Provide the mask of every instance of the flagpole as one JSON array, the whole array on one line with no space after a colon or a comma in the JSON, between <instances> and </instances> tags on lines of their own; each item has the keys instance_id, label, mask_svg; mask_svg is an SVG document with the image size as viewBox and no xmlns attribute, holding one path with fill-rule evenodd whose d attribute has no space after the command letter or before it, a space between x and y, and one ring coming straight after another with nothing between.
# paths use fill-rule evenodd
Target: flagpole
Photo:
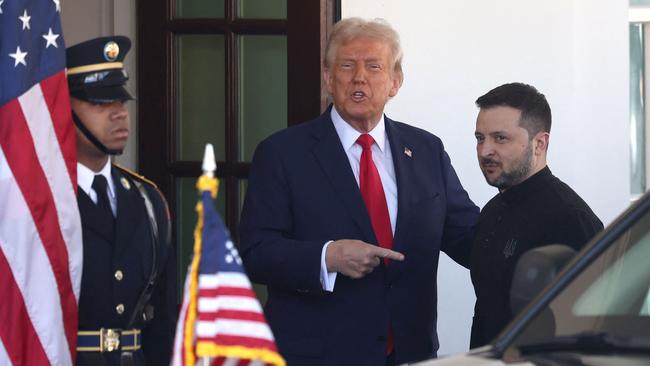
<instances>
[{"instance_id":1,"label":"flagpole","mask_svg":"<svg viewBox=\"0 0 650 366\"><path fill-rule=\"evenodd\" d=\"M195 366L197 363L194 344L195 333L194 329L197 313L198 274L201 255L204 208L200 199L196 206L198 220L194 233L195 242L193 250L194 252L188 275L189 293L189 301L187 309L187 315L183 328L184 340L183 365L190 366ZM218 190L218 181L214 176L216 165L213 146L208 143L205 147L202 165L203 174L198 179L196 185L197 189L200 194L207 191L210 192L212 199L216 198ZM202 358L198 358L198 363L203 364Z\"/></svg>"},{"instance_id":2,"label":"flagpole","mask_svg":"<svg viewBox=\"0 0 650 366\"><path fill-rule=\"evenodd\" d=\"M224 360L226 365L246 363L257 365L286 366L285 361L278 352L272 333L242 265L242 261L228 231L214 206L214 201L217 197L219 182L215 176L216 164L212 144L206 144L202 166L203 174L199 177L196 186L201 196L196 206L198 220L194 233L194 254L186 280L185 293L179 323L182 330L177 332L174 353L174 366L200 366L212 364L214 360ZM230 301L219 301L225 297L229 297ZM221 304L215 309L211 304ZM240 304L245 304L245 310L241 308ZM232 298L239 304L233 305ZM237 340L233 345L232 338Z\"/></svg>"}]
</instances>

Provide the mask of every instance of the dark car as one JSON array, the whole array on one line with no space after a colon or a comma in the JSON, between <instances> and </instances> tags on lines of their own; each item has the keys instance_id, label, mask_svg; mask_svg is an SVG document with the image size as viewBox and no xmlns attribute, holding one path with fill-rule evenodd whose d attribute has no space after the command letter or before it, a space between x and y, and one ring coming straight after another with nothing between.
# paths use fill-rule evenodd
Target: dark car
<instances>
[{"instance_id":1,"label":"dark car","mask_svg":"<svg viewBox=\"0 0 650 366\"><path fill-rule=\"evenodd\" d=\"M650 195L646 194L620 216L565 265L566 252L558 256L557 247L537 248L530 262L519 263L511 295L511 307L526 296L544 274L554 273L554 265L563 268L544 289L529 302L512 322L488 346L472 350L468 353L441 359L427 361L417 364L422 366L515 365L650 365ZM528 253L520 259L525 262Z\"/></svg>"}]
</instances>

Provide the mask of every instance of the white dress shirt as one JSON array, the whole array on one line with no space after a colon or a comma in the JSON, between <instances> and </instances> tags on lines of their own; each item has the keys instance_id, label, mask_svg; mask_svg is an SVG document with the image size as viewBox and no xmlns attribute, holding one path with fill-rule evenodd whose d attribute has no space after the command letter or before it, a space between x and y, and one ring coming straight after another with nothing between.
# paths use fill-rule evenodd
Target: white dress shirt
<instances>
[{"instance_id":1,"label":"white dress shirt","mask_svg":"<svg viewBox=\"0 0 650 366\"><path fill-rule=\"evenodd\" d=\"M100 174L106 178L107 182L107 191L109 200L114 217L116 216L116 207L117 205L115 193L115 189L111 173L111 161L109 158L105 165L100 171L96 173L80 163L77 163L77 179L79 188L83 190L91 199L96 205L98 196L94 189L92 187L95 175Z\"/></svg>"},{"instance_id":2,"label":"white dress shirt","mask_svg":"<svg viewBox=\"0 0 650 366\"><path fill-rule=\"evenodd\" d=\"M397 208L397 189L394 166L389 141L386 134L384 117L382 113L382 117L376 127L368 133L372 136L375 142L372 146L372 158L380 176L387 204L393 235L395 231ZM349 163L358 185L359 185L360 160L362 151L362 147L356 142L361 133L357 131L349 124L343 120L334 107L331 108L331 118L339 138L349 161ZM321 258L321 264L320 279L324 290L329 291L333 291L337 272L328 272L325 259L325 255L327 248L332 241L328 241L322 249Z\"/></svg>"}]
</instances>

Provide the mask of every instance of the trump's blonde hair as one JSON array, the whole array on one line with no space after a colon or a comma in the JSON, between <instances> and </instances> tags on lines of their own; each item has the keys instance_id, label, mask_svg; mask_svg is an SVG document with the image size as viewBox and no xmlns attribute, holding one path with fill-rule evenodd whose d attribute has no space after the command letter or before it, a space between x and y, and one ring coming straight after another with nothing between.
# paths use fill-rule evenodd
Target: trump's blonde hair
<instances>
[{"instance_id":1,"label":"trump's blonde hair","mask_svg":"<svg viewBox=\"0 0 650 366\"><path fill-rule=\"evenodd\" d=\"M331 33L328 39L325 51L324 64L325 68L329 69L334 62L338 47L353 40L361 38L369 38L379 41L388 45L392 55L393 67L393 73L398 78L400 86L403 80L402 61L403 55L399 35L390 25L386 20L379 18L368 20L356 17L341 20L335 24Z\"/></svg>"}]
</instances>

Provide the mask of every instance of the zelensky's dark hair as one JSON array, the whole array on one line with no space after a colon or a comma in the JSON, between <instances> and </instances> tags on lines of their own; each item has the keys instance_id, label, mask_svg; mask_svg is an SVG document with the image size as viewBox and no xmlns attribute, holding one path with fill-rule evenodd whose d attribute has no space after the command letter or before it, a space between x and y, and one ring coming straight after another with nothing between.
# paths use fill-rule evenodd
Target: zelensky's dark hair
<instances>
[{"instance_id":1,"label":"zelensky's dark hair","mask_svg":"<svg viewBox=\"0 0 650 366\"><path fill-rule=\"evenodd\" d=\"M480 109L487 109L498 106L508 106L520 110L521 114L519 125L527 130L531 139L540 131L550 132L552 120L551 111L550 107L544 95L539 92L536 88L530 85L518 82L501 85L495 88L477 99L475 103Z\"/></svg>"}]
</instances>

